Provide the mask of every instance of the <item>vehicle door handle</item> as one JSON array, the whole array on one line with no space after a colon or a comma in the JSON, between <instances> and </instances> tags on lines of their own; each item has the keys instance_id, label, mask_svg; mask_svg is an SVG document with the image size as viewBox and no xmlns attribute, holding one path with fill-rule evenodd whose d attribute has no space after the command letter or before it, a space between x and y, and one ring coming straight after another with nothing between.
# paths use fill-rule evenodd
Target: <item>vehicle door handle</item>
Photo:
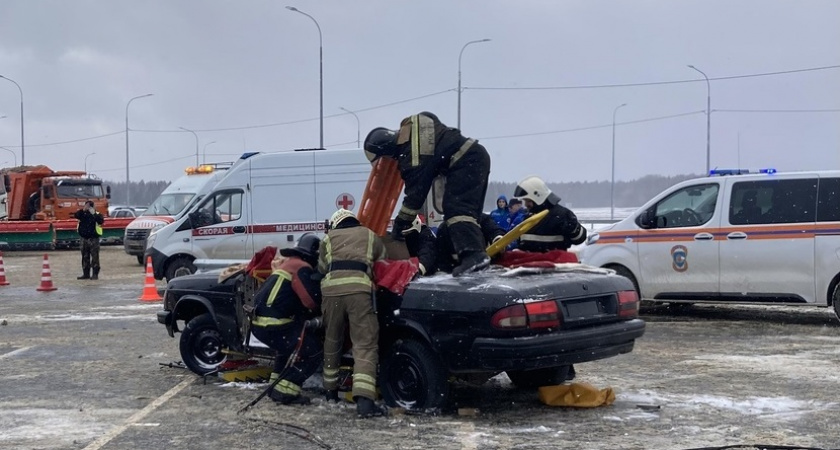
<instances>
[{"instance_id":1,"label":"vehicle door handle","mask_svg":"<svg viewBox=\"0 0 840 450\"><path fill-rule=\"evenodd\" d=\"M727 239L732 240L740 240L747 239L747 234L743 232L732 232L727 235Z\"/></svg>"},{"instance_id":2,"label":"vehicle door handle","mask_svg":"<svg viewBox=\"0 0 840 450\"><path fill-rule=\"evenodd\" d=\"M713 240L714 238L713 234L705 232L701 233L699 233L694 236L694 240L698 241L702 241Z\"/></svg>"},{"instance_id":3,"label":"vehicle door handle","mask_svg":"<svg viewBox=\"0 0 840 450\"><path fill-rule=\"evenodd\" d=\"M244 226L234 226L232 229L234 233L245 233L246 229L246 227Z\"/></svg>"}]
</instances>

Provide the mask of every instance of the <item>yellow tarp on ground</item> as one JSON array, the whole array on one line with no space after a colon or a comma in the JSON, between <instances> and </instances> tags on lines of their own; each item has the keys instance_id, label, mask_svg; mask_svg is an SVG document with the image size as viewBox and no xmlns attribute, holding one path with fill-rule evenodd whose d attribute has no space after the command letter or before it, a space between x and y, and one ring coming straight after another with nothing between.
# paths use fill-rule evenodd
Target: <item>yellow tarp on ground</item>
<instances>
[{"instance_id":1,"label":"yellow tarp on ground","mask_svg":"<svg viewBox=\"0 0 840 450\"><path fill-rule=\"evenodd\" d=\"M599 389L587 383L573 383L553 386L544 386L539 388L539 398L545 404L551 406L566 406L587 408L608 405L612 404L615 400L615 394L612 388Z\"/></svg>"}]
</instances>

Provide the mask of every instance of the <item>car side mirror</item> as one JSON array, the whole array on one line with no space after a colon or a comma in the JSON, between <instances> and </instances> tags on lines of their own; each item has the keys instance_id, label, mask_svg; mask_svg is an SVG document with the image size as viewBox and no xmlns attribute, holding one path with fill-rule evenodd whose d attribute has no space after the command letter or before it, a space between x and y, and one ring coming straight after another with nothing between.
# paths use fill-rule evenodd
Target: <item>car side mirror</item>
<instances>
[{"instance_id":1,"label":"car side mirror","mask_svg":"<svg viewBox=\"0 0 840 450\"><path fill-rule=\"evenodd\" d=\"M656 219L655 214L653 208L643 211L637 220L637 224L644 229L649 229L656 228Z\"/></svg>"},{"instance_id":2,"label":"car side mirror","mask_svg":"<svg viewBox=\"0 0 840 450\"><path fill-rule=\"evenodd\" d=\"M106 186L106 199L110 199L111 197L111 188L110 186Z\"/></svg>"}]
</instances>

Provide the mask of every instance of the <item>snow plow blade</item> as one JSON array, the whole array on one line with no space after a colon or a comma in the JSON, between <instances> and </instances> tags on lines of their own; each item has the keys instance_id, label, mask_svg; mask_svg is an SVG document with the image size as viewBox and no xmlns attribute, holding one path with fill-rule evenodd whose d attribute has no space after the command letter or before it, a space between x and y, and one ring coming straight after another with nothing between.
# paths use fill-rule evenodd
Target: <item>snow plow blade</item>
<instances>
[{"instance_id":1,"label":"snow plow blade","mask_svg":"<svg viewBox=\"0 0 840 450\"><path fill-rule=\"evenodd\" d=\"M55 247L55 230L50 222L42 221L29 222L23 221L5 221L0 223L0 250L53 250Z\"/></svg>"},{"instance_id":2,"label":"snow plow blade","mask_svg":"<svg viewBox=\"0 0 840 450\"><path fill-rule=\"evenodd\" d=\"M55 230L55 248L60 249L65 249L79 247L80 245L80 238L77 231L78 221L74 219L68 220L57 220L52 222Z\"/></svg>"},{"instance_id":3,"label":"snow plow blade","mask_svg":"<svg viewBox=\"0 0 840 450\"><path fill-rule=\"evenodd\" d=\"M125 218L114 218L106 217L104 219L103 230L103 234L101 237L101 241L102 245L122 245L124 238L125 230L127 227L134 219L133 217Z\"/></svg>"}]
</instances>

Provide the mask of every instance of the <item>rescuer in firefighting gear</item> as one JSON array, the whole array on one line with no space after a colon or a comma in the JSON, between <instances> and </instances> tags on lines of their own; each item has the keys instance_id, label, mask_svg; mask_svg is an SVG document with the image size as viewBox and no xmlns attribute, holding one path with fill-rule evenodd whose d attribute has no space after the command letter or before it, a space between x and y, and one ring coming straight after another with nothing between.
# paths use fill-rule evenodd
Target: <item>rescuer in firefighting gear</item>
<instances>
[{"instance_id":1,"label":"rescuer in firefighting gear","mask_svg":"<svg viewBox=\"0 0 840 450\"><path fill-rule=\"evenodd\" d=\"M81 239L81 250L83 275L76 278L79 279L88 279L97 280L100 271L99 252L100 244L99 240L103 233L102 226L104 222L103 216L95 210L95 206L93 201L86 201L84 208L77 211L74 216L79 222L77 227L77 231Z\"/></svg>"},{"instance_id":2,"label":"rescuer in firefighting gear","mask_svg":"<svg viewBox=\"0 0 840 450\"><path fill-rule=\"evenodd\" d=\"M443 202L443 210L453 248L458 253L460 263L452 272L453 276L486 268L490 261L485 251L478 221L482 211L487 188L490 169L490 158L485 148L474 139L464 137L458 129L445 126L433 113L422 112L402 120L399 131L379 127L371 131L365 139L365 152L371 162L379 157L386 156L396 159L405 185L405 195L402 206L394 222L391 235L396 239L402 239L402 231L410 228L426 198L435 178L441 174L447 179Z\"/></svg>"},{"instance_id":3,"label":"rescuer in firefighting gear","mask_svg":"<svg viewBox=\"0 0 840 450\"><path fill-rule=\"evenodd\" d=\"M268 396L281 404L308 404L311 400L300 393L303 382L317 370L322 360L322 347L319 337L305 331L300 343L301 334L307 320L320 315L321 293L318 281L313 280L317 263L320 241L313 233L302 236L296 247L278 250L285 257L257 292L254 299L255 316L251 323L254 336L276 352L271 381L282 378ZM299 344L297 359L286 369L287 361Z\"/></svg>"},{"instance_id":4,"label":"rescuer in firefighting gear","mask_svg":"<svg viewBox=\"0 0 840 450\"><path fill-rule=\"evenodd\" d=\"M438 229L436 244L436 254L437 268L444 272L450 272L459 265L459 256L452 245L452 241L449 237L450 229L444 222ZM479 221L480 227L482 234L482 241L485 246L495 242L500 239L506 234L506 230L501 228L489 214L481 214Z\"/></svg>"},{"instance_id":5,"label":"rescuer in firefighting gear","mask_svg":"<svg viewBox=\"0 0 840 450\"><path fill-rule=\"evenodd\" d=\"M384 410L375 404L376 394L376 376L378 361L378 344L379 326L373 303L373 266L376 261L385 259L386 253L384 245L372 231L362 226L350 210L340 209L330 217L328 234L320 244L318 269L324 276L321 285L323 296L322 306L325 326L324 363L323 374L327 400L337 400L339 367L345 333L345 323L348 322L354 362L352 392L359 417L365 418L384 414Z\"/></svg>"},{"instance_id":6,"label":"rescuer in firefighting gear","mask_svg":"<svg viewBox=\"0 0 840 450\"><path fill-rule=\"evenodd\" d=\"M549 210L549 214L528 232L520 237L518 248L523 251L540 252L547 252L553 250L567 250L573 245L582 244L586 238L586 229L581 225L573 212L559 204L560 198L551 191L542 179L535 176L530 176L519 182L515 189L514 196L522 199L531 216L544 210Z\"/></svg>"},{"instance_id":7,"label":"rescuer in firefighting gear","mask_svg":"<svg viewBox=\"0 0 840 450\"><path fill-rule=\"evenodd\" d=\"M423 223L419 216L414 221L411 228L403 231L406 245L410 256L418 258L419 264L418 271L418 275L423 276L431 276L437 271L436 242L437 240L435 235L429 227Z\"/></svg>"}]
</instances>

